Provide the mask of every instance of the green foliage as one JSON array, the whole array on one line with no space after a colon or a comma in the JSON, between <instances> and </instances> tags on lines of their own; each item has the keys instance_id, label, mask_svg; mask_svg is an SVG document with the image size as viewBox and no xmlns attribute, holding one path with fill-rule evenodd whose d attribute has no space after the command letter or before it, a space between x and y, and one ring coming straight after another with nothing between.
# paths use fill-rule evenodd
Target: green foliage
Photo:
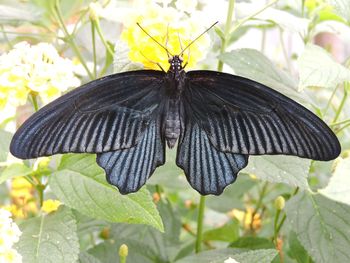
<instances>
[{"instance_id":1,"label":"green foliage","mask_svg":"<svg viewBox=\"0 0 350 263\"><path fill-rule=\"evenodd\" d=\"M297 84L291 75L275 66L269 59L260 52L256 50L243 48L238 50L233 50L219 56L219 59L228 65L234 70L235 74L257 81L275 89L279 91L292 98L302 102L309 102L308 98L301 94L296 91Z\"/></svg>"},{"instance_id":2,"label":"green foliage","mask_svg":"<svg viewBox=\"0 0 350 263\"><path fill-rule=\"evenodd\" d=\"M79 247L78 238L76 232L77 228L76 221L70 209L65 207L62 207L57 211L47 215L42 215L39 217L30 219L20 224L20 228L23 233L19 242L16 246L16 249L20 251L26 262L31 263L47 262L49 259L53 259L57 262L76 262L79 254Z\"/></svg>"},{"instance_id":3,"label":"green foliage","mask_svg":"<svg viewBox=\"0 0 350 263\"><path fill-rule=\"evenodd\" d=\"M349 236L350 226L350 207L346 205L331 200L319 194L313 194L309 192L301 192L288 201L286 207L287 218L301 243L307 250L316 262L348 262L350 259L350 240Z\"/></svg>"},{"instance_id":4,"label":"green foliage","mask_svg":"<svg viewBox=\"0 0 350 263\"><path fill-rule=\"evenodd\" d=\"M299 84L300 88L304 88L310 86L315 86L322 87L333 88L337 85L345 81L350 81L350 70L335 61L327 51L315 45L308 44L298 60L300 80Z\"/></svg>"},{"instance_id":5,"label":"green foliage","mask_svg":"<svg viewBox=\"0 0 350 263\"><path fill-rule=\"evenodd\" d=\"M32 169L25 165L20 163L15 163L8 166L1 172L0 173L0 184L14 177L19 176L25 176L29 175L33 172Z\"/></svg>"},{"instance_id":6,"label":"green foliage","mask_svg":"<svg viewBox=\"0 0 350 263\"><path fill-rule=\"evenodd\" d=\"M327 186L323 189L318 190L318 192L332 200L344 203L345 204L350 205L350 179L349 175L350 167L350 158L348 157L344 159L340 159L337 163L329 182Z\"/></svg>"},{"instance_id":7,"label":"green foliage","mask_svg":"<svg viewBox=\"0 0 350 263\"><path fill-rule=\"evenodd\" d=\"M274 244L270 240L266 238L258 237L246 236L248 237L242 237L238 239L230 244L230 247L235 248L241 248L254 249L252 250L259 249L267 249L274 248Z\"/></svg>"},{"instance_id":8,"label":"green foliage","mask_svg":"<svg viewBox=\"0 0 350 263\"><path fill-rule=\"evenodd\" d=\"M217 263L222 262L227 259L231 258L241 263L270 263L274 258L277 254L277 251L272 249L266 250L264 249L244 252L243 250L230 249L226 248L227 249L220 249L213 251L209 251L203 252L197 255L187 257L182 260L178 261L178 263Z\"/></svg>"},{"instance_id":9,"label":"green foliage","mask_svg":"<svg viewBox=\"0 0 350 263\"><path fill-rule=\"evenodd\" d=\"M58 171L51 176L49 184L55 195L67 205L90 217L106 220L110 222L124 222L131 223L148 224L156 228L163 232L163 225L158 213L147 190L143 189L134 194L124 195L118 194L117 190L106 182L104 172L96 163L94 155L66 155L62 160Z\"/></svg>"},{"instance_id":10,"label":"green foliage","mask_svg":"<svg viewBox=\"0 0 350 263\"><path fill-rule=\"evenodd\" d=\"M1 140L0 141L0 162L2 162L6 161L8 153L9 153L9 149L10 141L12 137L11 133L7 132L3 130L0 130L0 136Z\"/></svg>"},{"instance_id":11,"label":"green foliage","mask_svg":"<svg viewBox=\"0 0 350 263\"><path fill-rule=\"evenodd\" d=\"M307 180L308 173L310 165L310 160L303 159L295 157L285 156L272 156L254 157L254 156L250 158L247 168L246 167L245 171L256 175L260 179L268 181L274 183L283 183L287 184L292 187L299 187L303 189L307 189L309 188Z\"/></svg>"}]
</instances>

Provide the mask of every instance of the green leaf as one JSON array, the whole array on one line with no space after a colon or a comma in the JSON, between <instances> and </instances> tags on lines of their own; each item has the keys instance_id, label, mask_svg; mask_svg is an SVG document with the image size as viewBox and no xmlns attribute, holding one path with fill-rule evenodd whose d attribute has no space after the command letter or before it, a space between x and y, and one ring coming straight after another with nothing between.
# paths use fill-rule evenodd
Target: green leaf
<instances>
[{"instance_id":1,"label":"green leaf","mask_svg":"<svg viewBox=\"0 0 350 263\"><path fill-rule=\"evenodd\" d=\"M244 251L237 249L227 248L225 249L220 249L201 252L201 253L184 258L175 262L180 263L221 263L231 257L233 259L241 263L270 263L277 254L277 251L273 249L264 249L244 252Z\"/></svg>"},{"instance_id":2,"label":"green leaf","mask_svg":"<svg viewBox=\"0 0 350 263\"><path fill-rule=\"evenodd\" d=\"M168 149L166 152L166 156L167 162L162 166L158 167L154 173L151 177L147 182L148 185L154 185L158 184L164 187L169 188L169 190L180 190L184 191L186 189L193 191L193 190L189 185L183 172L176 164L176 149Z\"/></svg>"},{"instance_id":3,"label":"green leaf","mask_svg":"<svg viewBox=\"0 0 350 263\"><path fill-rule=\"evenodd\" d=\"M248 166L244 170L244 172L252 173L262 180L268 181L274 183L284 183L293 187L299 187L303 189L309 189L307 178L311 161L307 159L303 159L298 157L286 156L250 156Z\"/></svg>"},{"instance_id":4,"label":"green leaf","mask_svg":"<svg viewBox=\"0 0 350 263\"><path fill-rule=\"evenodd\" d=\"M208 240L206 241L213 240L229 242L232 242L238 238L239 236L239 224L238 220L233 220L231 221L230 221L226 224L218 228L209 230L203 233L203 240Z\"/></svg>"},{"instance_id":5,"label":"green leaf","mask_svg":"<svg viewBox=\"0 0 350 263\"><path fill-rule=\"evenodd\" d=\"M119 262L118 257L119 259L118 252L121 244L114 242L114 240L107 240L93 247L88 250L88 254L92 255L93 257L98 259L102 263L106 263ZM129 254L127 258L127 262L143 262L144 261L139 261L139 259L140 258L136 258L138 261L134 261L135 259L131 253L132 253L129 248Z\"/></svg>"},{"instance_id":6,"label":"green leaf","mask_svg":"<svg viewBox=\"0 0 350 263\"><path fill-rule=\"evenodd\" d=\"M245 207L243 199L243 195L248 192L251 188L255 186L257 182L252 180L247 176L243 174L239 174L235 183L228 186L220 196L208 196L206 199L206 206L214 210L222 213L226 213L235 208L238 209L244 210Z\"/></svg>"},{"instance_id":7,"label":"green leaf","mask_svg":"<svg viewBox=\"0 0 350 263\"><path fill-rule=\"evenodd\" d=\"M249 236L245 237L242 237L230 244L230 247L235 248L245 248L254 250L259 249L267 249L274 248L274 244L272 243L270 239L265 238L261 237L256 237Z\"/></svg>"},{"instance_id":8,"label":"green leaf","mask_svg":"<svg viewBox=\"0 0 350 263\"><path fill-rule=\"evenodd\" d=\"M289 256L297 261L297 263L308 263L310 262L310 258L307 252L303 246L300 243L294 231L291 231L289 234L289 240L288 238L289 247L288 254Z\"/></svg>"},{"instance_id":9,"label":"green leaf","mask_svg":"<svg viewBox=\"0 0 350 263\"><path fill-rule=\"evenodd\" d=\"M287 215L287 219L292 227L301 243L316 262L320 263L325 262L339 263L350 262L350 207L346 205L331 200L319 194L312 194L308 192L300 192L287 202L285 210Z\"/></svg>"},{"instance_id":10,"label":"green leaf","mask_svg":"<svg viewBox=\"0 0 350 263\"><path fill-rule=\"evenodd\" d=\"M11 178L18 176L24 176L28 175L32 173L32 169L28 167L22 163L13 163L5 168L0 174L0 184Z\"/></svg>"},{"instance_id":11,"label":"green leaf","mask_svg":"<svg viewBox=\"0 0 350 263\"><path fill-rule=\"evenodd\" d=\"M251 79L266 85L298 101L306 103L310 103L312 101L305 95L307 94L302 94L297 91L297 84L293 78L287 72L283 71L275 66L269 59L260 52L256 50L252 49L238 49L225 53L218 57L221 60L232 68L235 72L235 74Z\"/></svg>"},{"instance_id":12,"label":"green leaf","mask_svg":"<svg viewBox=\"0 0 350 263\"><path fill-rule=\"evenodd\" d=\"M148 226L121 224L113 224L109 232L110 234L110 239L113 243L107 241L88 251L100 259L103 254L103 258L113 258L113 256L122 244L126 244L129 249L128 262L172 262L171 258L175 256L178 252L180 243L179 238L181 226L181 222L176 213L172 208L171 204L162 199L157 205L165 227L165 232L161 233L155 229ZM104 259L103 262L112 262Z\"/></svg>"},{"instance_id":13,"label":"green leaf","mask_svg":"<svg viewBox=\"0 0 350 263\"><path fill-rule=\"evenodd\" d=\"M90 254L86 252L81 252L79 256L79 263L101 263L101 261L95 257Z\"/></svg>"},{"instance_id":14,"label":"green leaf","mask_svg":"<svg viewBox=\"0 0 350 263\"><path fill-rule=\"evenodd\" d=\"M9 148L11 139L12 138L12 134L6 131L2 130L0 130L0 162L4 162L7 160L7 156L9 152Z\"/></svg>"},{"instance_id":15,"label":"green leaf","mask_svg":"<svg viewBox=\"0 0 350 263\"><path fill-rule=\"evenodd\" d=\"M22 232L19 242L14 246L22 256L26 263L36 262L34 263L47 262L75 262L78 260L79 248L78 238L76 232L77 228L75 219L70 209L63 206L61 206L57 211L52 213L35 218L29 219L20 224L20 228Z\"/></svg>"},{"instance_id":16,"label":"green leaf","mask_svg":"<svg viewBox=\"0 0 350 263\"><path fill-rule=\"evenodd\" d=\"M79 236L83 235L85 234L90 236L92 232L98 232L102 230L104 228L109 227L109 223L103 220L98 220L87 216L80 213L76 210L72 210L73 213L75 217L77 224L77 232Z\"/></svg>"},{"instance_id":17,"label":"green leaf","mask_svg":"<svg viewBox=\"0 0 350 263\"><path fill-rule=\"evenodd\" d=\"M336 13L346 20L346 21L350 22L350 2L347 0L329 0L329 3L333 6L334 6Z\"/></svg>"},{"instance_id":18,"label":"green leaf","mask_svg":"<svg viewBox=\"0 0 350 263\"><path fill-rule=\"evenodd\" d=\"M320 47L312 44L308 44L305 48L304 52L299 57L297 62L298 64L300 80L299 85L299 90L309 86L316 86L330 88L334 89L339 83L350 80L350 70L335 61L327 51Z\"/></svg>"},{"instance_id":19,"label":"green leaf","mask_svg":"<svg viewBox=\"0 0 350 263\"><path fill-rule=\"evenodd\" d=\"M270 22L277 25L283 29L297 34L303 34L308 31L308 27L310 22L309 19L298 17L292 14L292 12L288 11L281 10L270 7L257 15L254 18L250 23L254 25L263 25ZM243 17L252 14L253 10L257 10L261 8L266 3L261 2L260 6L256 3L249 3L243 2L241 3L237 3L236 7L238 11Z\"/></svg>"},{"instance_id":20,"label":"green leaf","mask_svg":"<svg viewBox=\"0 0 350 263\"><path fill-rule=\"evenodd\" d=\"M341 158L337 161L334 170L333 175L330 179L329 184L323 189L317 191L330 199L350 205L350 179L349 175L350 167L350 157L348 157L343 159Z\"/></svg>"},{"instance_id":21,"label":"green leaf","mask_svg":"<svg viewBox=\"0 0 350 263\"><path fill-rule=\"evenodd\" d=\"M50 178L49 183L51 188L57 197L67 205L90 217L106 220L110 222L123 222L150 225L163 232L163 224L150 194L145 187L136 193L125 195L121 195L115 187L107 183L103 169L96 164L96 155L79 154L79 155L70 154L63 156L59 167L59 171L54 173Z\"/></svg>"},{"instance_id":22,"label":"green leaf","mask_svg":"<svg viewBox=\"0 0 350 263\"><path fill-rule=\"evenodd\" d=\"M19 25L20 23L37 21L40 17L39 12L35 9L33 5L26 3L21 3L17 2L15 3L1 4L0 7L0 23L5 24L10 24Z\"/></svg>"}]
</instances>

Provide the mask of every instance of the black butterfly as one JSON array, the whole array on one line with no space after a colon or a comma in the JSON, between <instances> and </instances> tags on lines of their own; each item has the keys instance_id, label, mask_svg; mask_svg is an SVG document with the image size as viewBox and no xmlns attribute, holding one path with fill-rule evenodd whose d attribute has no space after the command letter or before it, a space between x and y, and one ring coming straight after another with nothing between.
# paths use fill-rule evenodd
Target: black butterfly
<instances>
[{"instance_id":1,"label":"black butterfly","mask_svg":"<svg viewBox=\"0 0 350 263\"><path fill-rule=\"evenodd\" d=\"M237 76L213 71L202 70L185 72L182 58L183 50L180 55L170 56L170 67L168 71L140 70L115 74L95 80L64 95L41 109L33 115L18 129L11 142L10 151L14 156L25 159L62 153L97 153L97 163L105 170L108 182L116 186L123 195L139 190L157 167L165 163L165 141L171 149L178 142L176 164L183 169L191 186L203 195L211 194L220 195L226 186L234 182L238 172L247 165L249 155L277 154L294 155L300 157L326 161L336 158L340 152L340 145L337 138L324 122L311 112L296 102L270 88L252 80Z\"/></svg>"}]
</instances>

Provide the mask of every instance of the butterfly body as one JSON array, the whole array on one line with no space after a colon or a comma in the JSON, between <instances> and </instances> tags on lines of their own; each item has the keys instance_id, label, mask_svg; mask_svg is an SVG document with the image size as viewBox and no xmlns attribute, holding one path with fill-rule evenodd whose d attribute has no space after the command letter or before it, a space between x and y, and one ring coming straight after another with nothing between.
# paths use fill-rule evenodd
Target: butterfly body
<instances>
[{"instance_id":1,"label":"butterfly body","mask_svg":"<svg viewBox=\"0 0 350 263\"><path fill-rule=\"evenodd\" d=\"M165 78L166 86L166 105L164 108L164 118L163 122L164 128L163 128L166 141L169 148L173 148L175 145L177 140L180 135L183 122L183 110L181 110L182 106L182 96L183 90L186 85L186 73L182 66L182 60L178 55L173 57L169 58L169 62L170 66Z\"/></svg>"}]
</instances>

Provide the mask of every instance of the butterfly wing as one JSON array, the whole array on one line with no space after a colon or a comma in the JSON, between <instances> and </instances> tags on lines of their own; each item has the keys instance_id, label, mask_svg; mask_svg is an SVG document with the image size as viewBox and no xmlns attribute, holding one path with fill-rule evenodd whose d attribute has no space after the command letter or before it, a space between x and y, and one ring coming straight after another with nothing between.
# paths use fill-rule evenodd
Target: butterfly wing
<instances>
[{"instance_id":1,"label":"butterfly wing","mask_svg":"<svg viewBox=\"0 0 350 263\"><path fill-rule=\"evenodd\" d=\"M176 165L183 169L190 185L202 195L212 194L217 195L221 194L225 187L235 181L238 172L246 166L248 162L248 155L228 153L217 150L211 143L206 133L195 120L194 120L189 107L185 106L185 126L181 137L180 138L177 152Z\"/></svg>"},{"instance_id":2,"label":"butterfly wing","mask_svg":"<svg viewBox=\"0 0 350 263\"><path fill-rule=\"evenodd\" d=\"M47 105L34 114L20 127L13 137L10 148L12 154L23 159L33 158L61 153L71 152L80 153L84 152L91 153L101 153L130 148L136 145L143 136L161 102L164 73L160 71L145 70L115 74L93 81L68 93Z\"/></svg>"},{"instance_id":3,"label":"butterfly wing","mask_svg":"<svg viewBox=\"0 0 350 263\"><path fill-rule=\"evenodd\" d=\"M280 154L291 155L318 160L330 160L336 158L340 152L340 145L338 139L324 122L311 112L299 104L274 90L254 81L242 77L211 71L192 71L187 73L187 86L184 92L185 103L190 105L194 121L205 131L212 145L221 152L235 153L252 155L269 154Z\"/></svg>"},{"instance_id":4,"label":"butterfly wing","mask_svg":"<svg viewBox=\"0 0 350 263\"><path fill-rule=\"evenodd\" d=\"M131 148L97 154L97 163L104 168L109 183L118 187L121 194L126 194L138 191L145 183L147 179L151 176L156 168L157 167L164 164L165 160L165 144L160 132L161 128L159 114L150 124L147 128L138 144Z\"/></svg>"}]
</instances>

